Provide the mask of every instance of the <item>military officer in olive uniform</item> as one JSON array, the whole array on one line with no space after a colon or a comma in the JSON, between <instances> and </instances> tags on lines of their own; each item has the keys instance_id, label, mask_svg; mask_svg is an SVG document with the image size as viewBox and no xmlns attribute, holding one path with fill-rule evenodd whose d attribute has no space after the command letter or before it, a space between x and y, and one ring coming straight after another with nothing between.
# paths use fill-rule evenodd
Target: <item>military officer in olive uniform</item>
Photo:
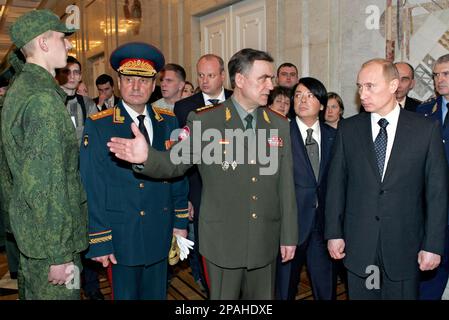
<instances>
[{"instance_id":1,"label":"military officer in olive uniform","mask_svg":"<svg viewBox=\"0 0 449 320\"><path fill-rule=\"evenodd\" d=\"M134 163L136 171L155 178L162 178L182 175L192 164L197 164L203 183L203 191L199 226L200 240L199 251L205 258L210 284L210 299L273 299L276 258L279 248L284 262L293 259L298 239L296 204L294 189L289 123L287 119L272 112L265 107L269 93L273 88L272 81L274 77L273 60L268 53L252 49L243 49L233 56L228 65L231 80L234 90L232 97L219 106L205 107L189 114L186 127L178 134L184 140L171 148L173 152L160 152L148 146L137 128L133 125L134 139L112 138L108 145L118 158ZM213 135L216 145L212 150L207 148L212 139L206 138L200 144L204 157L195 147L203 133L207 136ZM240 143L226 135L226 129L235 130L236 136L243 133L246 137ZM265 146L269 147L269 153L274 155L267 165L261 157L267 155ZM240 161L239 154L234 151L243 145L244 161ZM180 164L174 164L178 150L181 155ZM211 163L205 154L218 158ZM263 172L268 166L272 166L273 172ZM245 151L260 147L256 153Z\"/></svg>"},{"instance_id":2,"label":"military officer in olive uniform","mask_svg":"<svg viewBox=\"0 0 449 320\"><path fill-rule=\"evenodd\" d=\"M9 208L11 226L20 251L20 266L23 277L24 294L26 299L79 299L80 252L87 248L87 225L86 198L80 179L78 168L78 143L72 123L64 105L65 94L54 80L55 68L65 67L68 49L72 47L65 36L73 32L64 25L55 14L47 10L33 10L18 18L10 30L11 41L23 52L27 62L8 91L4 104L1 122L2 136L6 158L12 174L13 186ZM74 275L77 281L69 285L65 285Z\"/></svg>"},{"instance_id":3,"label":"military officer in olive uniform","mask_svg":"<svg viewBox=\"0 0 449 320\"><path fill-rule=\"evenodd\" d=\"M146 104L154 88L156 74L164 64L164 57L158 49L148 44L135 42L126 44L116 49L111 55L110 64L119 74L119 87L122 98L117 106L90 116L86 122L81 148L80 159L82 178L88 195L90 248L86 256L102 263L105 267L112 263L112 283L114 299L166 299L167 273L167 259L173 234L178 234L186 238L188 219L188 184L186 179L181 178L175 181L152 179L134 172L131 165L114 157L109 151L106 144L112 136L132 138L131 123L137 124L150 145L157 150L168 150L171 146L170 133L179 126L173 113L164 109L159 109Z\"/></svg>"}]
</instances>

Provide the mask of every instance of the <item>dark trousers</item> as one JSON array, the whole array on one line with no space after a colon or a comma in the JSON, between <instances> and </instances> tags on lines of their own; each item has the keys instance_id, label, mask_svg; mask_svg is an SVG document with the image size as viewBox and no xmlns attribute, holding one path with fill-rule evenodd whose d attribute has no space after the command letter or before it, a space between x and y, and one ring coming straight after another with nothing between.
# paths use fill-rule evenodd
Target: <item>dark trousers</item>
<instances>
[{"instance_id":1,"label":"dark trousers","mask_svg":"<svg viewBox=\"0 0 449 320\"><path fill-rule=\"evenodd\" d=\"M166 300L167 294L167 259L164 259L154 264L146 266L126 266L118 264L112 266L113 290L115 300Z\"/></svg>"},{"instance_id":2,"label":"dark trousers","mask_svg":"<svg viewBox=\"0 0 449 320\"><path fill-rule=\"evenodd\" d=\"M206 266L210 282L210 300L236 300L240 299L249 300L272 300L274 296L274 286L276 263L275 261L268 265L261 268L254 269L240 268L234 268L232 269L219 267L206 259Z\"/></svg>"},{"instance_id":3,"label":"dark trousers","mask_svg":"<svg viewBox=\"0 0 449 320\"><path fill-rule=\"evenodd\" d=\"M443 294L447 284L449 275L449 227L448 225L446 232L445 252L442 258L440 266L434 270L422 272L420 274L420 283L419 300L441 300Z\"/></svg>"},{"instance_id":4,"label":"dark trousers","mask_svg":"<svg viewBox=\"0 0 449 320\"><path fill-rule=\"evenodd\" d=\"M330 257L327 249L327 245L322 233L318 229L314 229L306 241L297 247L294 258L290 261L282 264L280 254L278 260L276 279L276 298L280 300L295 300L298 289L301 270L304 265L307 265L307 271L312 287L313 296L315 300L334 300L336 297L336 271L335 264Z\"/></svg>"},{"instance_id":5,"label":"dark trousers","mask_svg":"<svg viewBox=\"0 0 449 320\"><path fill-rule=\"evenodd\" d=\"M394 281L387 276L382 260L382 255L380 247L380 243L378 243L378 248L376 254L376 260L373 265L378 267L379 272L372 272L366 276L362 277L348 270L348 294L350 300L415 300L418 298L419 278L419 270L417 266L416 271L416 275L410 279L407 279L399 281ZM378 286L374 284L378 282Z\"/></svg>"},{"instance_id":6,"label":"dark trousers","mask_svg":"<svg viewBox=\"0 0 449 320\"><path fill-rule=\"evenodd\" d=\"M90 259L85 258L85 251L81 255L81 259L83 267L83 271L81 276L82 278L82 287L84 291L85 295L89 296L89 295L94 293L99 290L99 279L98 275L100 268L102 268L101 264Z\"/></svg>"}]
</instances>

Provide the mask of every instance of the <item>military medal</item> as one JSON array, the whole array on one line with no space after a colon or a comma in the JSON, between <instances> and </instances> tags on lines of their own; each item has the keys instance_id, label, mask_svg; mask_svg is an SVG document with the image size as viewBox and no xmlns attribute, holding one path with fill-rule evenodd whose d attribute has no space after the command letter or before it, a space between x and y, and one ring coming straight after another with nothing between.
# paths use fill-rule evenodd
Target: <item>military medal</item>
<instances>
[{"instance_id":1,"label":"military medal","mask_svg":"<svg viewBox=\"0 0 449 320\"><path fill-rule=\"evenodd\" d=\"M281 138L277 136L274 136L268 139L268 143L269 147L283 147L283 142L282 138Z\"/></svg>"},{"instance_id":2,"label":"military medal","mask_svg":"<svg viewBox=\"0 0 449 320\"><path fill-rule=\"evenodd\" d=\"M223 171L227 171L229 168L229 162L225 161L223 161L222 166Z\"/></svg>"},{"instance_id":3,"label":"military medal","mask_svg":"<svg viewBox=\"0 0 449 320\"><path fill-rule=\"evenodd\" d=\"M231 165L232 169L235 170L237 166L237 162L234 160Z\"/></svg>"}]
</instances>

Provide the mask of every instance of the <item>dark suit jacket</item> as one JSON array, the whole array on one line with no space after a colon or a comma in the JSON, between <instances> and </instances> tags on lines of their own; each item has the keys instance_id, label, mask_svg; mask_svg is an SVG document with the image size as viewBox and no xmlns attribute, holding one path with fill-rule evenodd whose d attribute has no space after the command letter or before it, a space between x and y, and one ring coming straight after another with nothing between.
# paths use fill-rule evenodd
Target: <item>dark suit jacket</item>
<instances>
[{"instance_id":1,"label":"dark suit jacket","mask_svg":"<svg viewBox=\"0 0 449 320\"><path fill-rule=\"evenodd\" d=\"M113 104L113 106L116 106L117 105L119 101L119 97L118 97L114 95ZM97 107L98 110L98 107L99 97L97 97L93 99ZM101 111L100 109L99 111Z\"/></svg>"},{"instance_id":2,"label":"dark suit jacket","mask_svg":"<svg viewBox=\"0 0 449 320\"><path fill-rule=\"evenodd\" d=\"M184 99L177 101L174 106L174 112L178 120L180 127L184 127L186 123L187 117L190 112L195 110L201 107L205 106L202 92L198 93ZM232 91L224 89L225 97L227 99L232 95Z\"/></svg>"},{"instance_id":3,"label":"dark suit jacket","mask_svg":"<svg viewBox=\"0 0 449 320\"><path fill-rule=\"evenodd\" d=\"M173 227L185 229L188 223L187 202L188 187L186 179L170 183L166 181L152 179L135 173L132 169L132 165L116 158L110 153L106 145L111 137L132 138L131 127L132 119L120 101L118 106L92 116L86 122L80 154L80 172L87 195L88 201L90 246L86 256L89 258L114 253L118 263L126 266L150 265L167 257L171 243ZM152 147L158 150L167 150L171 132L178 127L176 117L158 113L156 109L148 108L153 128L153 136Z\"/></svg>"},{"instance_id":4,"label":"dark suit jacket","mask_svg":"<svg viewBox=\"0 0 449 320\"><path fill-rule=\"evenodd\" d=\"M448 167L446 162L439 124L428 120L417 114L401 109L392 150L384 178L382 183L378 172L371 128L371 113L363 113L341 122L335 141L328 179L328 189L326 197L325 226L325 239L344 239L346 244L344 263L349 270L361 276L367 276L366 271L367 266L374 264L378 244L380 243L383 262L387 275L393 280L405 280L413 277L418 273L417 254L422 250L442 255L444 250L445 229L447 224L448 194Z\"/></svg>"},{"instance_id":5,"label":"dark suit jacket","mask_svg":"<svg viewBox=\"0 0 449 320\"><path fill-rule=\"evenodd\" d=\"M416 112L417 107L422 103L422 102L418 100L407 96L406 99L404 109L409 111Z\"/></svg>"},{"instance_id":6,"label":"dark suit jacket","mask_svg":"<svg viewBox=\"0 0 449 320\"><path fill-rule=\"evenodd\" d=\"M330 158L330 154L336 131L335 129L325 124L320 123L321 138L320 149L321 158L320 163L319 178L317 182L301 134L295 119L290 122L290 128L294 169L294 176L298 215L299 245L301 245L308 237L314 225L324 232L324 219L325 195L327 184L327 175Z\"/></svg>"},{"instance_id":7,"label":"dark suit jacket","mask_svg":"<svg viewBox=\"0 0 449 320\"><path fill-rule=\"evenodd\" d=\"M260 155L252 164L245 154L245 162L223 170L222 160L233 162L239 159L235 151L241 147L248 151L248 142L241 144L236 139L228 138L229 144L220 144L214 150L220 161L209 164L204 161L199 162L201 158L198 150L193 149L192 137L211 129L218 130L223 138L227 129L244 129L243 124L230 98L222 104L204 111L190 113L187 123L190 133L189 137L172 147L175 154L180 150L186 162L175 164L170 160L170 152L159 152L149 147L148 160L140 173L157 178L179 176L196 163L204 185L201 203L201 214L199 218L200 252L205 258L219 267L230 268L245 268L252 269L262 267L274 262L278 254L280 245L295 245L298 240L296 205L294 190L292 157L289 124L287 120L264 107L257 108L257 130L264 129L257 138L265 139L264 146L271 144L270 152L277 149L277 155L270 164L278 166L276 171L265 174L259 170L268 166L261 163ZM194 121L201 121L201 132L195 132L198 128L192 125ZM202 151L211 141L201 141ZM232 148L233 152L224 152L228 148ZM263 131L271 135L263 137ZM193 153L193 160L188 158ZM274 133L272 129L278 129Z\"/></svg>"}]
</instances>

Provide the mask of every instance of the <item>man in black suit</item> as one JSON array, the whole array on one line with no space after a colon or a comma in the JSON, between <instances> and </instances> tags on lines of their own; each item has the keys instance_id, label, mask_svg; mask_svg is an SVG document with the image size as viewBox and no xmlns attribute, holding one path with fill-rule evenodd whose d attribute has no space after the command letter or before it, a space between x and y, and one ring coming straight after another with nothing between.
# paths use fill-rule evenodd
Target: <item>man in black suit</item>
<instances>
[{"instance_id":1,"label":"man in black suit","mask_svg":"<svg viewBox=\"0 0 449 320\"><path fill-rule=\"evenodd\" d=\"M98 110L101 111L114 107L118 103L119 99L118 97L114 95L114 82L111 76L107 74L102 74L97 77L96 81L95 81L99 96L93 99L96 104Z\"/></svg>"},{"instance_id":2,"label":"man in black suit","mask_svg":"<svg viewBox=\"0 0 449 320\"><path fill-rule=\"evenodd\" d=\"M208 54L201 56L197 63L197 74L198 82L201 92L176 102L174 108L174 112L177 117L180 127L185 127L187 117L190 112L207 105L214 105L222 102L227 99L232 95L232 91L224 89L223 85L225 80L224 62L222 58L213 54Z\"/></svg>"},{"instance_id":3,"label":"man in black suit","mask_svg":"<svg viewBox=\"0 0 449 320\"><path fill-rule=\"evenodd\" d=\"M184 127L186 124L187 117L190 112L207 105L213 105L221 103L232 95L232 91L224 89L223 85L225 80L224 62L222 58L213 54L207 54L200 57L197 63L197 74L198 82L201 92L176 102L174 108L174 112L178 120L180 127ZM195 251L199 254L198 220L200 208L202 185L202 181L197 168L195 166L188 170L186 174L189 180L189 201L193 207L193 217L195 240ZM203 286L205 282L203 278Z\"/></svg>"},{"instance_id":4,"label":"man in black suit","mask_svg":"<svg viewBox=\"0 0 449 320\"><path fill-rule=\"evenodd\" d=\"M361 101L366 112L345 120L339 127L334 145L333 156L329 170L325 217L325 237L328 241L328 250L333 259L343 259L348 272L349 299L414 299L418 298L419 270L431 270L439 266L444 249L448 202L448 172L439 124L400 108L395 96L399 81L398 71L391 62L383 59L375 59L364 63L358 75L357 84Z\"/></svg>"},{"instance_id":5,"label":"man in black suit","mask_svg":"<svg viewBox=\"0 0 449 320\"><path fill-rule=\"evenodd\" d=\"M394 64L399 74L399 83L398 88L396 92L396 99L402 108L410 111L415 112L417 108L421 103L421 101L408 96L409 91L413 89L415 85L414 72L414 68L409 63L405 62L397 62Z\"/></svg>"},{"instance_id":6,"label":"man in black suit","mask_svg":"<svg viewBox=\"0 0 449 320\"><path fill-rule=\"evenodd\" d=\"M335 299L336 274L334 268L334 261L330 258L323 235L324 231L324 205L328 170L331 150L336 131L335 129L319 121L319 113L327 104L327 91L323 84L317 79L306 77L300 79L297 85L293 87L293 106L296 116L294 120L290 122L290 134L291 138L296 200L297 206L299 239L295 256L291 261L282 264L278 258L278 263L276 283L276 294L278 299L294 300L298 289L301 268L306 263L315 300L328 300Z\"/></svg>"}]
</instances>

